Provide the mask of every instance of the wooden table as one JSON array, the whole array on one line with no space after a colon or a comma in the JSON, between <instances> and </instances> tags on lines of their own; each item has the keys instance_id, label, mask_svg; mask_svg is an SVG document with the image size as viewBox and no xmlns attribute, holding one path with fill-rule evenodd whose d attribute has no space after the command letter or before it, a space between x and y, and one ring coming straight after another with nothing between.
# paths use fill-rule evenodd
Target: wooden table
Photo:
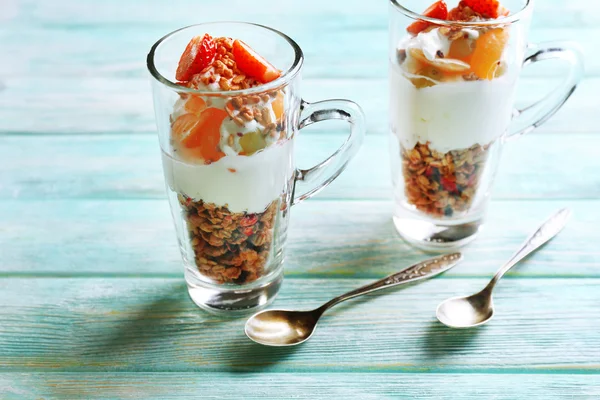
<instances>
[{"instance_id":1,"label":"wooden table","mask_svg":"<svg viewBox=\"0 0 600 400\"><path fill-rule=\"evenodd\" d=\"M440 278L342 305L328 313L313 340L296 348L266 348L251 343L243 334L244 320L211 316L199 310L187 297L179 255L164 190L145 57L153 41L177 27L213 19L245 19L270 25L291 35L303 47L306 57L303 92L307 101L342 96L361 103L368 117L368 135L361 153L341 177L318 197L293 208L284 286L275 304L279 307L312 307L340 293L400 269L427 256L398 239L391 222L391 195L386 136L387 10L386 1L340 0L269 1L127 0L3 0L0 8L0 399L47 398L350 398L410 397L468 399L511 399L598 398L600 394L600 133L598 127L600 6L587 0L539 0L530 36L532 40L578 39L587 55L587 78L564 108L540 130L506 146L485 232L466 251L465 262ZM496 290L497 317L482 329L459 331L447 329L436 321L433 310L443 298L478 290L532 229L556 208L570 206L575 215L567 229L548 246L510 273ZM301 136L296 154L305 167L332 151L345 137L344 125L332 123L313 126ZM563 71L559 64L525 70L520 84L519 103L530 102L549 90Z\"/></svg>"}]
</instances>

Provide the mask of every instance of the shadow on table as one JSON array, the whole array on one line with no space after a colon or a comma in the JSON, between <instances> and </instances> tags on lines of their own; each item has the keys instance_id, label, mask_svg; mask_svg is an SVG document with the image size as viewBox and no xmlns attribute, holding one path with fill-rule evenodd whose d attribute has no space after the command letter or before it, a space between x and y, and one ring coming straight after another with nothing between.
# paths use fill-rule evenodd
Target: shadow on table
<instances>
[{"instance_id":1,"label":"shadow on table","mask_svg":"<svg viewBox=\"0 0 600 400\"><path fill-rule=\"evenodd\" d=\"M456 329L450 328L442 324L438 320L431 321L425 332L424 345L424 353L427 358L432 359L442 358L450 354L467 351L470 347L473 347L478 335L486 327L480 327L472 329Z\"/></svg>"},{"instance_id":2,"label":"shadow on table","mask_svg":"<svg viewBox=\"0 0 600 400\"><path fill-rule=\"evenodd\" d=\"M208 326L214 326L231 321L203 312L189 299L185 282L183 281L156 287L159 292L147 303L136 303L101 318L93 318L84 329L95 332L87 338L81 358L84 364L94 365L100 362L111 367L121 367L126 365L137 364L136 355L153 353L156 357L155 351L172 347L175 342L185 339L185 333L194 333ZM97 337L104 332L106 336ZM99 339L93 341L94 336ZM158 360L153 358L153 363Z\"/></svg>"},{"instance_id":3,"label":"shadow on table","mask_svg":"<svg viewBox=\"0 0 600 400\"><path fill-rule=\"evenodd\" d=\"M226 366L230 372L243 373L252 373L268 369L285 362L285 360L291 357L297 351L306 345L306 343L295 346L287 347L272 347L260 345L253 342L242 333L234 340L224 349L230 356L226 362Z\"/></svg>"},{"instance_id":4,"label":"shadow on table","mask_svg":"<svg viewBox=\"0 0 600 400\"><path fill-rule=\"evenodd\" d=\"M390 214L383 219L365 222L360 228L359 233L352 233L342 242L330 248L312 253L301 252L297 250L290 255L290 263L301 269L305 260L314 265L309 272L313 277L324 278L344 278L377 279L399 271L416 263L433 256L411 246L399 237L396 231Z\"/></svg>"}]
</instances>

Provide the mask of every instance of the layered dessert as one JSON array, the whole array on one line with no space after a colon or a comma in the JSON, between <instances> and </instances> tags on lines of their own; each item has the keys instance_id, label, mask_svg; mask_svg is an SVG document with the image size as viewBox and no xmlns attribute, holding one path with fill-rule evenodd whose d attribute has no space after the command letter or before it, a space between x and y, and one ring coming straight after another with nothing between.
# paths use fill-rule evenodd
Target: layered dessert
<instances>
[{"instance_id":1,"label":"layered dessert","mask_svg":"<svg viewBox=\"0 0 600 400\"><path fill-rule=\"evenodd\" d=\"M510 37L509 26L501 23L501 18L510 14L497 0L463 0L450 11L444 1L438 1L426 10L422 15L447 22L442 25L420 19L411 24L397 44L395 53L391 60L390 76L390 125L393 141L398 144L394 150L400 153L401 165L393 172L396 186L404 192L396 197L402 197L409 207L436 218L458 218L470 209L477 197L491 146L505 133L511 118L514 90L518 71L509 68L511 62L508 50ZM478 22L496 20L498 24L477 25Z\"/></svg>"},{"instance_id":2,"label":"layered dessert","mask_svg":"<svg viewBox=\"0 0 600 400\"><path fill-rule=\"evenodd\" d=\"M179 203L185 233L179 235L180 245L187 256L186 264L193 265L202 279L219 284L242 284L256 280L263 276L273 255L274 237L279 215L285 210L292 180L292 143L286 134L284 104L285 94L282 88L267 91L245 90L259 87L278 78L281 72L243 42L226 37L214 38L206 34L191 39L180 59L176 73L177 83L198 92L181 93L174 105L170 118L171 124L169 149L163 148L163 164L168 187Z\"/></svg>"}]
</instances>

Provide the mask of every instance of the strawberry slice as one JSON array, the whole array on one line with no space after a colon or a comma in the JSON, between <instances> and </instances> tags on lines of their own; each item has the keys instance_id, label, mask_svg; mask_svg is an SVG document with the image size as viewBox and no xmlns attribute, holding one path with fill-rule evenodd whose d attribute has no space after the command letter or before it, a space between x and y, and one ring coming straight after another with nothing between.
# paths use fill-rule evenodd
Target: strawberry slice
<instances>
[{"instance_id":1,"label":"strawberry slice","mask_svg":"<svg viewBox=\"0 0 600 400\"><path fill-rule=\"evenodd\" d=\"M239 70L248 76L256 79L262 83L266 83L274 80L281 75L280 71L278 70L246 44L239 40L235 40L233 44L233 54Z\"/></svg>"},{"instance_id":2,"label":"strawberry slice","mask_svg":"<svg viewBox=\"0 0 600 400\"><path fill-rule=\"evenodd\" d=\"M451 193L456 193L457 191L457 186L455 182L448 178L444 177L442 177L440 181L440 183L444 190L445 190Z\"/></svg>"},{"instance_id":3,"label":"strawberry slice","mask_svg":"<svg viewBox=\"0 0 600 400\"><path fill-rule=\"evenodd\" d=\"M213 62L216 52L216 47L215 43L210 35L206 34L203 37L197 36L191 39L181 57L178 66L176 73L176 79L179 81L187 81L191 79L193 75L199 73Z\"/></svg>"},{"instance_id":4,"label":"strawberry slice","mask_svg":"<svg viewBox=\"0 0 600 400\"><path fill-rule=\"evenodd\" d=\"M435 3L428 8L423 12L423 16L444 20L446 20L448 13L448 9L446 3L442 0ZM407 31L412 34L416 35L427 28L432 24L426 21L418 20L407 27Z\"/></svg>"},{"instance_id":5,"label":"strawberry slice","mask_svg":"<svg viewBox=\"0 0 600 400\"><path fill-rule=\"evenodd\" d=\"M463 0L462 2L478 13L487 18L497 18L501 15L505 14L507 10L501 6L498 0Z\"/></svg>"}]
</instances>

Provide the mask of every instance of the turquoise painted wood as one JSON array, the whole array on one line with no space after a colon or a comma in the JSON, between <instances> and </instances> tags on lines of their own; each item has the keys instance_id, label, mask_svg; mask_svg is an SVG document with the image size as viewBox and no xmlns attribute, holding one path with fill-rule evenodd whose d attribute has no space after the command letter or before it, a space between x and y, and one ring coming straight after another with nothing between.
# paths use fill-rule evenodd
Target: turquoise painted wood
<instances>
[{"instance_id":1,"label":"turquoise painted wood","mask_svg":"<svg viewBox=\"0 0 600 400\"><path fill-rule=\"evenodd\" d=\"M371 296L337 307L325 316L314 337L300 348L267 348L250 342L243 333L244 320L213 316L199 311L188 298L184 282L178 278L111 278L4 278L0 283L2 304L7 305L0 312L3 318L2 335L3 362L0 372L13 372L29 368L39 372L130 372L155 371L238 372L262 370L267 378L269 372L309 373L320 372L326 380L329 373L377 372L398 373L426 372L431 373L567 373L600 374L600 362L596 356L600 350L600 320L597 309L600 287L597 279L512 279L500 285L494 299L499 313L493 323L480 330L454 331L438 323L433 310L441 300L458 293L468 293L484 286L485 279L436 279L411 287ZM310 308L318 306L329 298L363 284L369 280L328 277L323 279L288 279L277 301L277 306ZM530 310L526 315L520 310L524 302Z\"/></svg>"},{"instance_id":2,"label":"turquoise painted wood","mask_svg":"<svg viewBox=\"0 0 600 400\"><path fill-rule=\"evenodd\" d=\"M35 277L40 275L52 277L118 276L123 277L181 277L183 272L168 205L162 200L91 200L70 199L35 201L0 201L0 213L3 217L3 228L0 232L0 241L3 245L0 277ZM399 239L391 222L391 203L379 201L309 201L292 209L292 227L290 231L286 269L288 278L377 278L396 271L404 265L414 263L427 256ZM438 279L489 277L536 226L558 207L570 206L575 214L567 229L542 252L527 260L508 275L514 277L562 279L567 278L600 278L600 252L596 232L600 222L600 216L596 211L600 205L598 200L518 201L494 201L490 208L488 225L476 243L465 248L465 262Z\"/></svg>"},{"instance_id":3,"label":"turquoise painted wood","mask_svg":"<svg viewBox=\"0 0 600 400\"><path fill-rule=\"evenodd\" d=\"M133 78L113 77L87 78L81 83L73 86L73 78L12 78L1 93L0 102L0 132L12 134L69 134L94 133L98 134L133 133L154 134L155 126L149 82L147 76ZM309 102L331 98L350 98L360 103L364 108L367 118L368 134L387 134L387 82L383 74L379 79L307 79L303 84L302 96ZM591 133L598 132L597 117L597 94L600 90L600 78L587 78L585 83L549 124L543 125L536 134L546 132L559 133L572 132ZM518 92L519 106L525 106L540 98L550 90L553 79L535 79L522 79ZM317 131L332 131L321 126L314 126ZM77 119L65 118L65 115L78 115ZM578 115L577 123L573 123L573 115Z\"/></svg>"},{"instance_id":4,"label":"turquoise painted wood","mask_svg":"<svg viewBox=\"0 0 600 400\"><path fill-rule=\"evenodd\" d=\"M340 178L315 198L293 208L284 286L275 305L283 307L309 307L426 257L400 240L391 226L390 175L387 164L386 1L199 0L156 0L58 1L8 0L0 4L0 237L0 399L123 398L155 399L177 398L261 398L593 399L600 398L600 179L598 95L600 88L600 57L596 49L600 31L600 5L586 0L538 0L530 40L577 39L586 55L586 79L564 109L538 131L506 145L485 232L465 250L465 263L435 280L341 305L328 314L312 340L294 349L267 349L251 343L242 334L243 319L228 319L202 313L188 300L164 191L149 88L144 65L146 51L157 38L177 27L210 19L228 19L232 9L238 18L268 24L289 33L304 48L306 59L303 92L307 101L343 96L361 103L367 115L369 132L361 153ZM574 216L566 230L539 253L527 259L500 284L495 300L499 315L488 325L476 331L452 331L435 322L434 307L444 298L477 290L541 219L563 205L573 208ZM298 138L296 153L302 167L317 162L342 143L345 126L333 123L312 126ZM524 71L518 97L520 106L537 99L557 83L563 67L548 63Z\"/></svg>"},{"instance_id":5,"label":"turquoise painted wood","mask_svg":"<svg viewBox=\"0 0 600 400\"><path fill-rule=\"evenodd\" d=\"M0 164L0 199L79 198L164 199L164 183L157 139L155 135L97 135L44 136L32 135L0 135L0 159L8 161ZM598 199L600 195L600 175L594 172L600 170L600 160L597 156L600 145L600 134L565 132L559 133L531 134L509 143L505 147L499 175L494 190L494 198L503 200L564 199ZM391 198L391 180L388 156L388 135L373 135L368 137L356 159L338 179L311 201L328 200L387 200ZM342 135L319 132L299 135L295 149L299 166L303 168L313 165L333 152L346 139Z\"/></svg>"},{"instance_id":6,"label":"turquoise painted wood","mask_svg":"<svg viewBox=\"0 0 600 400\"><path fill-rule=\"evenodd\" d=\"M34 398L71 398L76 397L106 399L122 398L135 399L153 399L162 400L166 398L187 399L193 398L220 399L238 396L251 400L273 398L271 390L275 391L279 398L310 399L321 398L358 398L368 400L387 398L401 399L430 398L434 399L451 398L470 400L505 398L509 399L526 398L542 398L548 400L562 400L567 392L570 399L590 399L598 396L600 384L592 379L585 386L581 384L581 375L556 374L552 375L526 374L432 374L410 373L399 375L384 373L329 374L325 380L322 373L305 373L301 374L275 373L266 374L260 371L242 374L222 372L218 373L173 372L159 373L60 373L20 374L16 373L0 374L0 395L6 400L19 400L25 397ZM473 381L487 383L479 387L472 385ZM214 385L220 381L228 381L228 385Z\"/></svg>"}]
</instances>

